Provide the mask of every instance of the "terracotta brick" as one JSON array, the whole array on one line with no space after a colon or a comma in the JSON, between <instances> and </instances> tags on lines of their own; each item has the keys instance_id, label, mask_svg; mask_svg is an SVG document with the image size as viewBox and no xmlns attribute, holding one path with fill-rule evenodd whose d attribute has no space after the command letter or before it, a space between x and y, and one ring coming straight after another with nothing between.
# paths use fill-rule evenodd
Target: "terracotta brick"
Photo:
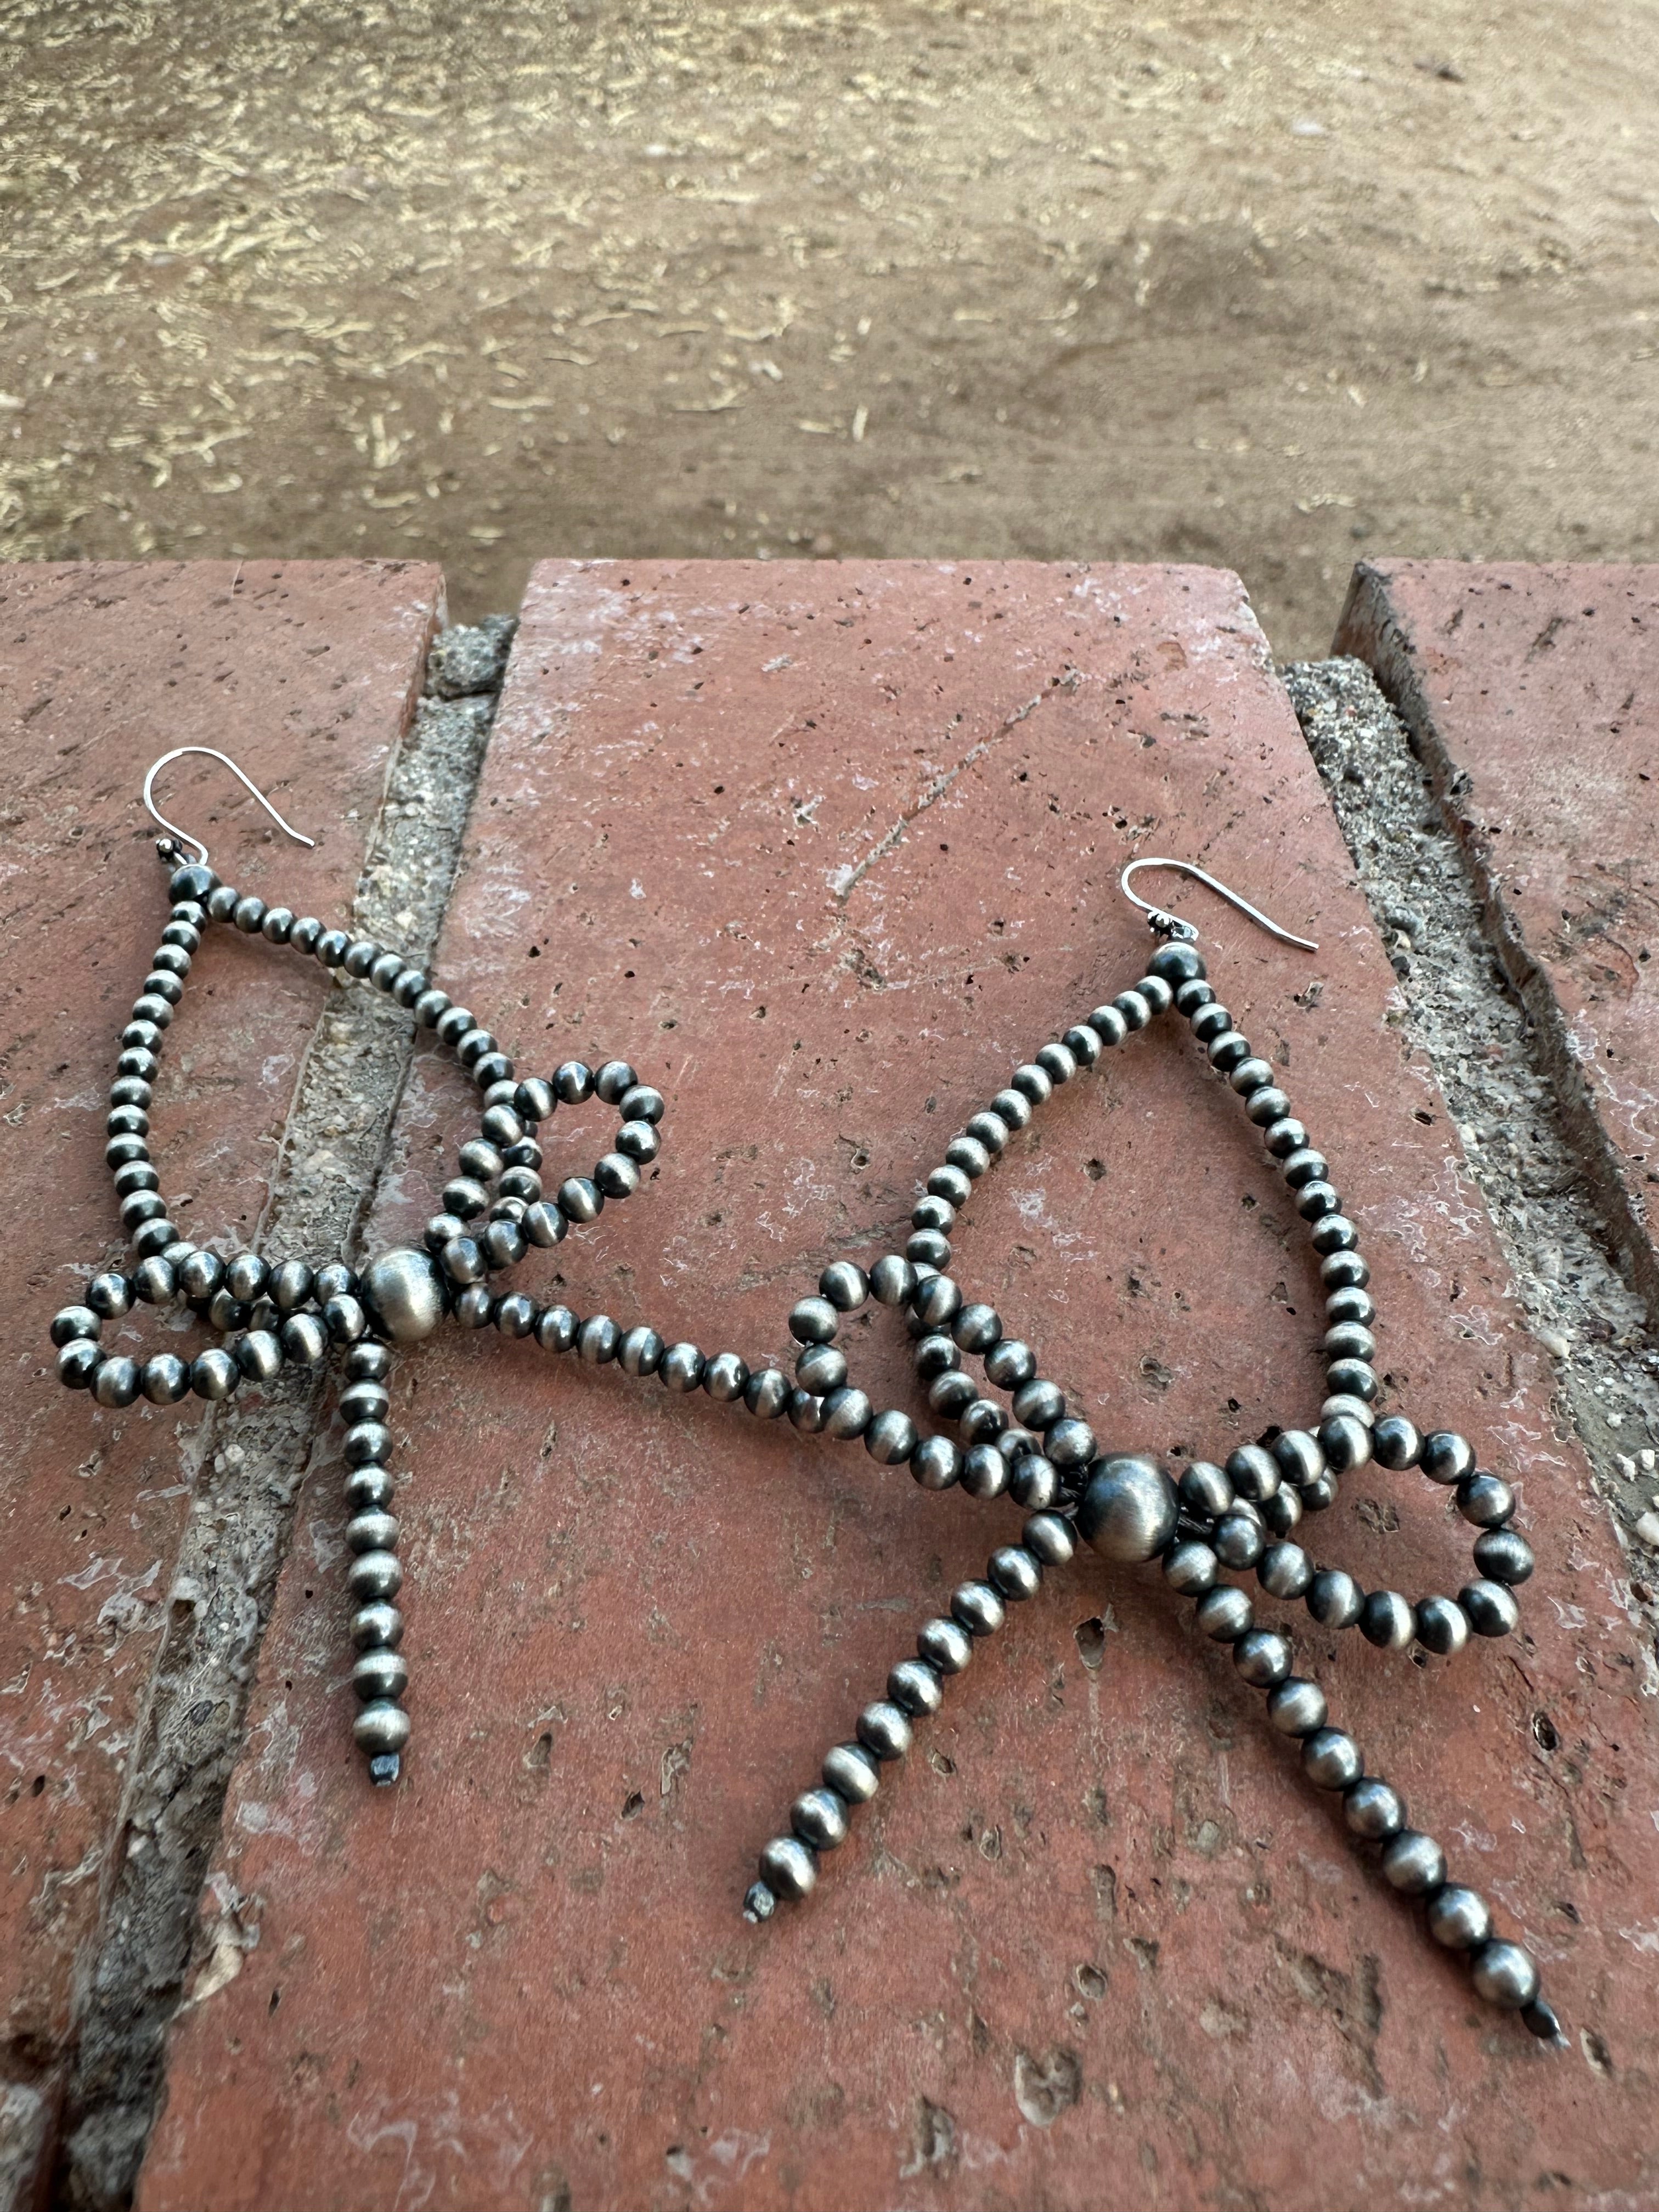
<instances>
[{"instance_id":1,"label":"terracotta brick","mask_svg":"<svg viewBox=\"0 0 1659 2212\"><path fill-rule=\"evenodd\" d=\"M168 771L160 801L274 896L344 902L355 883L389 762L417 688L441 579L428 566L245 562L0 568L0 712L7 763L3 1113L8 1261L0 1302L8 1352L3 1399L8 1449L0 1474L5 1601L0 1624L0 2014L14 2079L52 2064L67 2032L73 1984L88 1968L131 1744L161 1629L192 1471L204 1446L204 1409L102 1411L60 1390L51 1372L50 1316L124 1249L103 1150L107 1088L123 1024L167 917L166 884L138 794L149 762L176 744L207 743L232 753L319 837L318 850L258 850L265 819L214 763L187 760ZM227 933L198 963L169 1040L154 1114L166 1190L191 1195L179 1220L204 1239L254 1235L322 991L299 962Z\"/></svg>"},{"instance_id":2,"label":"terracotta brick","mask_svg":"<svg viewBox=\"0 0 1659 2212\"><path fill-rule=\"evenodd\" d=\"M532 1067L622 1051L670 1097L664 1154L641 1194L522 1272L528 1287L759 1359L787 1353L785 1314L830 1256L872 1255L902 1236L919 1177L1017 1060L1142 970L1149 940L1114 886L1136 850L1198 856L1324 948L1297 956L1188 890L1225 997L1282 1066L1369 1233L1386 1369L1419 1418L1457 1420L1519 1484L1540 1560L1519 1640L1423 1668L1296 1628L1372 1758L1542 1956L1573 2044L1553 2054L1489 2012L1358 1855L1225 1662L1144 1570L1073 1569L982 1650L804 1907L753 1929L737 1911L757 1850L954 1583L1018 1527L1011 1509L926 1495L862 1453L499 1340L443 1331L395 1370L416 1737L401 1787L374 1795L349 1744L338 1462L318 1467L277 1601L204 1935L215 1965L175 2036L168 2100L140 2189L143 2206L1097 2206L1103 2201L1305 2207L1422 2197L1507 2206L1565 2176L1617 2203L1651 2195L1656 1754L1615 1545L1510 1307L1488 1220L1467 1194L1443 1105L1393 1024L1390 978L1298 731L1236 579L1183 568L598 563L537 571L447 926L440 972ZM1177 1030L1162 1026L1058 1097L973 1195L957 1263L1114 1440L1212 1455L1317 1407L1317 1284L1304 1237L1236 1103ZM1467 1579L1468 1534L1423 1481L1365 1473L1311 1536L1321 1555L1416 1593ZM376 1225L386 1241L415 1234L466 1125L460 1078L440 1058L417 1060ZM914 1404L902 1333L880 1310L853 1332L872 1389ZM550 1173L592 1158L605 1117L550 1127Z\"/></svg>"},{"instance_id":3,"label":"terracotta brick","mask_svg":"<svg viewBox=\"0 0 1659 2212\"><path fill-rule=\"evenodd\" d=\"M1396 562L1358 569L1335 645L1368 661L1396 705L1442 790L1472 860L1511 975L1535 1015L1585 1158L1599 1173L1611 1221L1632 1273L1659 1313L1659 568Z\"/></svg>"}]
</instances>

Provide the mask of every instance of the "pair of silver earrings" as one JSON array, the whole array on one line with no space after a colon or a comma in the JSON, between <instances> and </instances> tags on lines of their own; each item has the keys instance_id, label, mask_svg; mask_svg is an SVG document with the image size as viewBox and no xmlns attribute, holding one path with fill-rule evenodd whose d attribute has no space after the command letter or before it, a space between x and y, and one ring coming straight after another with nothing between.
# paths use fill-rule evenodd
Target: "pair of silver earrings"
<instances>
[{"instance_id":1,"label":"pair of silver earrings","mask_svg":"<svg viewBox=\"0 0 1659 2212\"><path fill-rule=\"evenodd\" d=\"M228 768L289 838L310 845L226 754L185 745L155 762L143 787L168 877L169 916L119 1044L105 1145L132 1266L99 1273L51 1324L59 1380L107 1408L222 1398L270 1382L285 1367L342 1359L356 1736L376 1784L395 1784L410 1735L387 1382L394 1351L452 1320L722 1403L864 1448L880 1467L907 1467L921 1487L1010 1500L1024 1515L1020 1530L919 1634L763 1854L743 1907L752 1923L814 1890L823 1863L983 1641L1085 1544L1113 1561L1156 1563L1204 1636L1225 1647L1316 1786L1337 1796L1348 1830L1376 1848L1389 1884L1422 1905L1430 1936L1468 1960L1475 1990L1547 2041L1560 2034L1530 1954L1496 1932L1486 1899L1449 1877L1444 1853L1330 1717L1318 1684L1295 1671L1289 1635L1258 1620L1259 1599L1303 1604L1322 1631L1355 1627L1374 1646L1445 1656L1513 1631L1533 1554L1514 1526L1515 1496L1457 1432L1379 1413L1369 1270L1325 1158L1208 981L1193 929L1134 893L1138 870L1172 869L1206 885L1283 942L1315 951L1192 863L1143 857L1123 869L1121 886L1162 941L1139 978L1035 1053L952 1139L921 1188L905 1245L863 1266L838 1259L788 1314L793 1372L504 1288L513 1267L633 1195L660 1147L665 1099L621 1059L523 1077L493 1033L396 951L222 882L203 844L159 813L155 775L183 754L203 754ZM1324 1295L1327 1395L1316 1417L1173 1474L1148 1455L1107 1449L991 1305L967 1298L952 1272L952 1232L976 1182L1054 1092L1173 1011L1236 1096L1306 1224ZM212 925L291 948L393 999L454 1054L480 1097L480 1121L418 1248L381 1253L364 1263L217 1251L189 1240L169 1217L149 1142L160 1053ZM1362 1589L1345 1571L1316 1564L1302 1524L1334 1502L1340 1478L1370 1462L1450 1490L1474 1535L1474 1575L1455 1596ZM904 1316L933 1425L876 1405L852 1378L838 1339L844 1319L872 1299ZM611 1150L550 1189L542 1139L556 1112L596 1100L618 1117ZM194 1311L219 1340L191 1358L105 1348L143 1305Z\"/></svg>"}]
</instances>

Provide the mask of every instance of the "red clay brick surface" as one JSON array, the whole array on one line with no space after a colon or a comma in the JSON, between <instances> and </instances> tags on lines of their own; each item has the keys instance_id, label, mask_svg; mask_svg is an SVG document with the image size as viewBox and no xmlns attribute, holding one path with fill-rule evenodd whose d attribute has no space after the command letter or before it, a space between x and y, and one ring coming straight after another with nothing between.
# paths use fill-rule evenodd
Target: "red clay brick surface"
<instances>
[{"instance_id":1,"label":"red clay brick surface","mask_svg":"<svg viewBox=\"0 0 1659 2212\"><path fill-rule=\"evenodd\" d=\"M6 1352L0 1523L5 1564L0 1653L0 2075L30 2082L52 2064L68 2026L73 1984L88 1962L130 1751L166 1606L189 1483L206 1441L203 1407L103 1412L56 1384L46 1325L94 1269L122 1256L118 1212L103 1158L107 1091L122 1028L167 917L166 881L138 797L147 764L180 743L209 744L230 752L319 839L316 852L260 850L265 819L214 763L186 760L169 771L157 797L252 886L343 908L354 886L388 764L419 680L440 579L428 566L248 562L17 568L0 570L0 743L7 765L0 1128L9 1253L0 1309ZM224 932L204 949L169 1037L153 1115L164 1188L188 1204L175 1218L202 1240L255 1235L281 1132L324 994L298 961ZM171 1341L143 1309L145 1346Z\"/></svg>"},{"instance_id":2,"label":"red clay brick surface","mask_svg":"<svg viewBox=\"0 0 1659 2212\"><path fill-rule=\"evenodd\" d=\"M1587 1158L1600 1167L1628 1255L1650 1299L1659 1303L1659 568L1399 562L1358 570L1334 647L1367 659L1398 705L1453 809L1514 975L1539 1016L1570 1103L1587 1105L1578 1131Z\"/></svg>"},{"instance_id":3,"label":"red clay brick surface","mask_svg":"<svg viewBox=\"0 0 1659 2212\"><path fill-rule=\"evenodd\" d=\"M449 1328L395 1368L415 1738L400 1787L374 1794L350 1743L338 1463L314 1470L278 1598L204 1929L217 1965L179 2027L143 2207L1056 2206L1533 2203L1569 2185L1607 2207L1652 2202L1659 1770L1619 1557L1577 1448L1553 1433L1547 1388L1435 1090L1392 1024L1391 980L1291 714L1235 579L1191 568L609 564L538 570L441 955L440 975L533 1067L622 1051L670 1098L660 1168L637 1197L520 1271L527 1287L758 1359L786 1353L785 1313L834 1255L871 1255L901 1238L919 1177L1017 1060L1140 972L1150 945L1114 882L1136 850L1200 858L1322 945L1299 956L1188 890L1225 998L1281 1068L1364 1224L1376 1275L1382 1365L1419 1418L1460 1425L1518 1486L1539 1562L1520 1638L1423 1668L1294 1626L1372 1759L1541 1957L1571 2045L1552 2053L1486 2009L1351 1844L1245 1688L1150 1574L1086 1559L982 1648L805 1906L754 1929L737 1912L757 1850L953 1583L1018 1527L1012 1508L927 1495L858 1449ZM1316 1279L1304 1237L1237 1104L1177 1028L1162 1025L1058 1097L976 1191L957 1237L958 1266L1115 1441L1212 1455L1318 1404ZM1363 1473L1310 1536L1319 1555L1416 1594L1467 1578L1468 1533L1420 1479ZM376 1241L415 1235L470 1121L453 1062L417 1060ZM914 1406L902 1331L881 1310L853 1331L860 1376ZM550 1172L585 1165L609 1138L608 1116L562 1113L548 1132ZM329 764L298 749L292 793L302 817L327 803Z\"/></svg>"}]
</instances>

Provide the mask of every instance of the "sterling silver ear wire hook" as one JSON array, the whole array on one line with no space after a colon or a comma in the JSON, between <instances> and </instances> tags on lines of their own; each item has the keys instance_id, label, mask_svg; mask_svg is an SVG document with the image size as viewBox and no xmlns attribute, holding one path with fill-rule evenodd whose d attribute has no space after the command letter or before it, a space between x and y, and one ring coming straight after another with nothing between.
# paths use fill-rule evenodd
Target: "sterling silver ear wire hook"
<instances>
[{"instance_id":1,"label":"sterling silver ear wire hook","mask_svg":"<svg viewBox=\"0 0 1659 2212\"><path fill-rule=\"evenodd\" d=\"M1137 895L1130 886L1136 870L1151 867L1171 870L1203 884L1277 939L1310 951L1317 951L1317 944L1286 930L1204 869L1182 860L1150 856L1136 859L1123 867L1119 885L1125 896L1148 916L1149 925L1157 935L1186 940L1194 940L1200 933L1192 923L1172 915Z\"/></svg>"},{"instance_id":2,"label":"sterling silver ear wire hook","mask_svg":"<svg viewBox=\"0 0 1659 2212\"><path fill-rule=\"evenodd\" d=\"M295 829L232 758L216 749L198 745L186 745L173 749L158 758L149 768L143 788L143 802L155 821L181 845L193 850L198 866L207 864L208 850L201 841L185 832L162 815L153 800L153 786L158 772L177 759L191 754L213 759L226 766L290 839L302 846L313 848L316 841Z\"/></svg>"}]
</instances>

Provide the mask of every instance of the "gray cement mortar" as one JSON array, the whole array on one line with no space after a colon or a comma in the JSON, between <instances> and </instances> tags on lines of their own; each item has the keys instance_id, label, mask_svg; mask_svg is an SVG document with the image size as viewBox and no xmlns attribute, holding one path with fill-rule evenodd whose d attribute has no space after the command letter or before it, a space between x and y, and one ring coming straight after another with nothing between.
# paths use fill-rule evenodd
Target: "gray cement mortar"
<instances>
[{"instance_id":1,"label":"gray cement mortar","mask_svg":"<svg viewBox=\"0 0 1659 2212\"><path fill-rule=\"evenodd\" d=\"M1281 671L1398 977L1397 1005L1389 1016L1425 1054L1460 1133L1466 1176L1494 1221L1521 1310L1554 1365L1554 1413L1560 1431L1579 1437L1628 1557L1633 1612L1659 1627L1659 1553L1637 1526L1659 1506L1659 1347L1642 1297L1620 1272L1620 1237L1601 1209L1601 1188L1573 1139L1575 1107L1552 1079L1547 1042L1515 991L1491 938L1462 847L1404 726L1363 663L1344 658L1291 665ZM1659 1692L1658 1664L1650 1668L1647 1691Z\"/></svg>"},{"instance_id":2,"label":"gray cement mortar","mask_svg":"<svg viewBox=\"0 0 1659 2212\"><path fill-rule=\"evenodd\" d=\"M204 1931L200 1911L269 1609L291 1533L296 1498L328 1411L328 1376L288 1372L252 1407L221 1406L202 1431L190 1512L169 1597L170 1613L132 1762L97 1950L76 1997L76 2046L53 2203L82 2212L111 2212L130 2203L162 2087L167 2033L188 1990L232 1964L240 1929L234 1899L219 1899L216 1920ZM501 617L441 633L429 652L426 692L395 757L350 914L352 927L427 963L446 908L515 622ZM409 1015L376 993L336 980L313 1034L287 1127L258 1249L349 1259L378 1177L413 1049Z\"/></svg>"}]
</instances>

